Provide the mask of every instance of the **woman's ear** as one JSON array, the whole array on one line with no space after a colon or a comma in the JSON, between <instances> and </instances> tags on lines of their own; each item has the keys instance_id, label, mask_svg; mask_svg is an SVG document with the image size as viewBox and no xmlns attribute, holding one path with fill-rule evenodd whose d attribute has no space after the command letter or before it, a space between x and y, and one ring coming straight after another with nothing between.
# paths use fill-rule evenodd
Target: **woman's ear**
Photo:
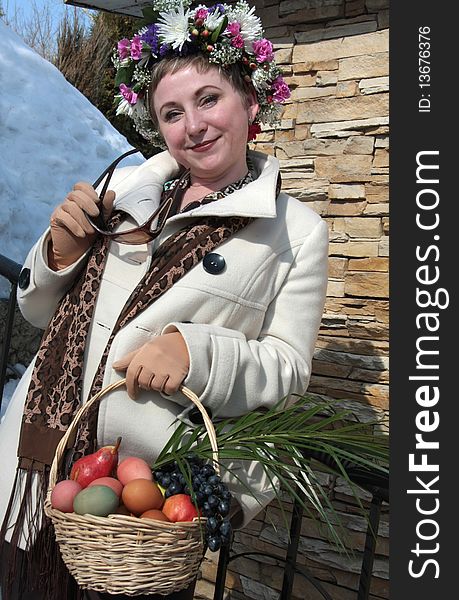
<instances>
[{"instance_id":1,"label":"woman's ear","mask_svg":"<svg viewBox=\"0 0 459 600\"><path fill-rule=\"evenodd\" d=\"M248 100L248 117L249 123L253 123L259 110L259 105L257 99L256 93L254 89L252 89L248 95L247 102Z\"/></svg>"}]
</instances>

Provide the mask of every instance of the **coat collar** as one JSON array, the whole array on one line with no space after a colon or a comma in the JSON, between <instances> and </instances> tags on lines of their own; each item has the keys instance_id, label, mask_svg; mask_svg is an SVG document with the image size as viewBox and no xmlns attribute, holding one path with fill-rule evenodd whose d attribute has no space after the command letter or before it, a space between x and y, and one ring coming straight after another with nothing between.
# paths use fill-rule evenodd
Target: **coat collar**
<instances>
[{"instance_id":1,"label":"coat collar","mask_svg":"<svg viewBox=\"0 0 459 600\"><path fill-rule=\"evenodd\" d=\"M277 182L279 171L279 163L276 158L256 151L249 151L250 156L255 170L256 179L245 187L232 193L226 197L181 214L169 218L170 222L193 217L221 216L219 217L238 216L272 218L276 217ZM110 188L116 191L116 208L128 213L139 223L145 222L158 205L163 184L178 174L179 166L167 151L155 155L138 167L131 168L123 179Z\"/></svg>"}]
</instances>

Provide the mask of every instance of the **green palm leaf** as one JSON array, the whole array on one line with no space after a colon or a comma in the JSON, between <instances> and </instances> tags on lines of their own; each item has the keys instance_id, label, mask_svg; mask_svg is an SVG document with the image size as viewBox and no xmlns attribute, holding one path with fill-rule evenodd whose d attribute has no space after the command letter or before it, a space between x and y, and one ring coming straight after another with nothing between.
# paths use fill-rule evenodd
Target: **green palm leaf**
<instances>
[{"instance_id":1,"label":"green palm leaf","mask_svg":"<svg viewBox=\"0 0 459 600\"><path fill-rule=\"evenodd\" d=\"M324 470L341 476L350 487L363 513L364 511L356 486L350 479L345 466L350 463L369 473L388 474L388 436L374 434L371 428L378 423L349 422L352 414L348 411L338 411L332 402L319 402L307 396L297 397L295 404L287 405L284 399L268 410L260 410L235 418L221 420L214 424L219 451L219 462L222 473L226 471L237 481L242 482L236 471L229 466L230 461L257 461L262 467L268 480L274 487L286 528L288 529L288 520L281 500L283 491L294 501L298 501L306 513L315 520L324 523L334 544L345 552L344 529L327 493L311 464L311 454L334 461ZM172 460L176 460L185 477L190 477L185 456L191 451L210 462L213 455L209 437L204 425L191 428L180 422L152 468L157 469ZM256 497L248 487L247 491Z\"/></svg>"}]
</instances>

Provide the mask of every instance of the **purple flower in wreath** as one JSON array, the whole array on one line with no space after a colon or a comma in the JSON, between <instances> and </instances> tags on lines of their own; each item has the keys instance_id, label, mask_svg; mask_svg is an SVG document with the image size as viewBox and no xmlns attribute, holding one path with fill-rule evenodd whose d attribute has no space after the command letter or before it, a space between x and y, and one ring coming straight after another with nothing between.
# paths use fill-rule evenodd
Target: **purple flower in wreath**
<instances>
[{"instance_id":1,"label":"purple flower in wreath","mask_svg":"<svg viewBox=\"0 0 459 600\"><path fill-rule=\"evenodd\" d=\"M140 36L137 35L133 37L130 50L132 59L136 60L140 60L142 52L142 42Z\"/></svg>"},{"instance_id":2,"label":"purple flower in wreath","mask_svg":"<svg viewBox=\"0 0 459 600\"><path fill-rule=\"evenodd\" d=\"M138 98L138 94L135 92L130 88L123 83L119 85L120 92L123 97L129 104L133 105L137 103Z\"/></svg>"},{"instance_id":3,"label":"purple flower in wreath","mask_svg":"<svg viewBox=\"0 0 459 600\"><path fill-rule=\"evenodd\" d=\"M273 97L275 101L281 103L290 98L291 93L289 88L282 77L281 75L274 80L272 85Z\"/></svg>"},{"instance_id":4,"label":"purple flower in wreath","mask_svg":"<svg viewBox=\"0 0 459 600\"><path fill-rule=\"evenodd\" d=\"M195 14L195 20L197 20L199 19L203 21L206 19L209 13L209 10L205 8L201 8L197 10Z\"/></svg>"},{"instance_id":5,"label":"purple flower in wreath","mask_svg":"<svg viewBox=\"0 0 459 600\"><path fill-rule=\"evenodd\" d=\"M159 53L160 57L162 58L164 57L170 52L171 48L170 44L165 43L160 46Z\"/></svg>"},{"instance_id":6,"label":"purple flower in wreath","mask_svg":"<svg viewBox=\"0 0 459 600\"><path fill-rule=\"evenodd\" d=\"M159 43L157 30L158 30L157 24L151 24L144 33L140 36L142 41L144 41L151 49L154 54L157 54L158 50L158 43Z\"/></svg>"},{"instance_id":7,"label":"purple flower in wreath","mask_svg":"<svg viewBox=\"0 0 459 600\"><path fill-rule=\"evenodd\" d=\"M226 31L228 31L232 37L235 37L240 34L241 27L239 23L238 22L235 22L228 24Z\"/></svg>"},{"instance_id":8,"label":"purple flower in wreath","mask_svg":"<svg viewBox=\"0 0 459 600\"><path fill-rule=\"evenodd\" d=\"M213 6L209 8L209 12L213 13L214 12L218 10L222 15L225 14L225 8L222 4L218 3Z\"/></svg>"},{"instance_id":9,"label":"purple flower in wreath","mask_svg":"<svg viewBox=\"0 0 459 600\"><path fill-rule=\"evenodd\" d=\"M273 46L271 42L264 38L253 42L252 46L258 63L269 62L274 59Z\"/></svg>"},{"instance_id":10,"label":"purple flower in wreath","mask_svg":"<svg viewBox=\"0 0 459 600\"><path fill-rule=\"evenodd\" d=\"M117 45L118 53L120 59L123 60L129 57L130 53L130 47L131 43L129 39L125 38L124 38L119 41Z\"/></svg>"},{"instance_id":11,"label":"purple flower in wreath","mask_svg":"<svg viewBox=\"0 0 459 600\"><path fill-rule=\"evenodd\" d=\"M244 40L244 39L241 34L237 34L237 35L233 37L231 41L231 45L236 48L243 49L245 45Z\"/></svg>"}]
</instances>

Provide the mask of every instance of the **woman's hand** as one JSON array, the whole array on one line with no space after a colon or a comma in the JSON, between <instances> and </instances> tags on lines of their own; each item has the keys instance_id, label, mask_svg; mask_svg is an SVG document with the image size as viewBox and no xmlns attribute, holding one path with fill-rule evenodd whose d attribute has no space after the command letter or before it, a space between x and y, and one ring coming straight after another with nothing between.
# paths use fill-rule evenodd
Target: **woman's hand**
<instances>
[{"instance_id":1,"label":"woman's hand","mask_svg":"<svg viewBox=\"0 0 459 600\"><path fill-rule=\"evenodd\" d=\"M58 206L53 212L50 219L51 233L51 239L48 245L48 265L54 270L61 270L72 264L82 256L94 242L95 232L85 216L85 212L91 216L96 217L99 213L100 200L95 190L89 183L80 182L75 184L72 191L68 194L63 203ZM104 219L108 217L112 210L115 195L114 191L107 191L103 200L102 207Z\"/></svg>"},{"instance_id":2,"label":"woman's hand","mask_svg":"<svg viewBox=\"0 0 459 600\"><path fill-rule=\"evenodd\" d=\"M137 396L139 389L160 391L170 395L177 391L188 373L190 361L186 344L180 332L172 332L157 337L143 345L140 349L131 352L113 364L113 369L126 371L126 382L128 395L133 399Z\"/></svg>"}]
</instances>

